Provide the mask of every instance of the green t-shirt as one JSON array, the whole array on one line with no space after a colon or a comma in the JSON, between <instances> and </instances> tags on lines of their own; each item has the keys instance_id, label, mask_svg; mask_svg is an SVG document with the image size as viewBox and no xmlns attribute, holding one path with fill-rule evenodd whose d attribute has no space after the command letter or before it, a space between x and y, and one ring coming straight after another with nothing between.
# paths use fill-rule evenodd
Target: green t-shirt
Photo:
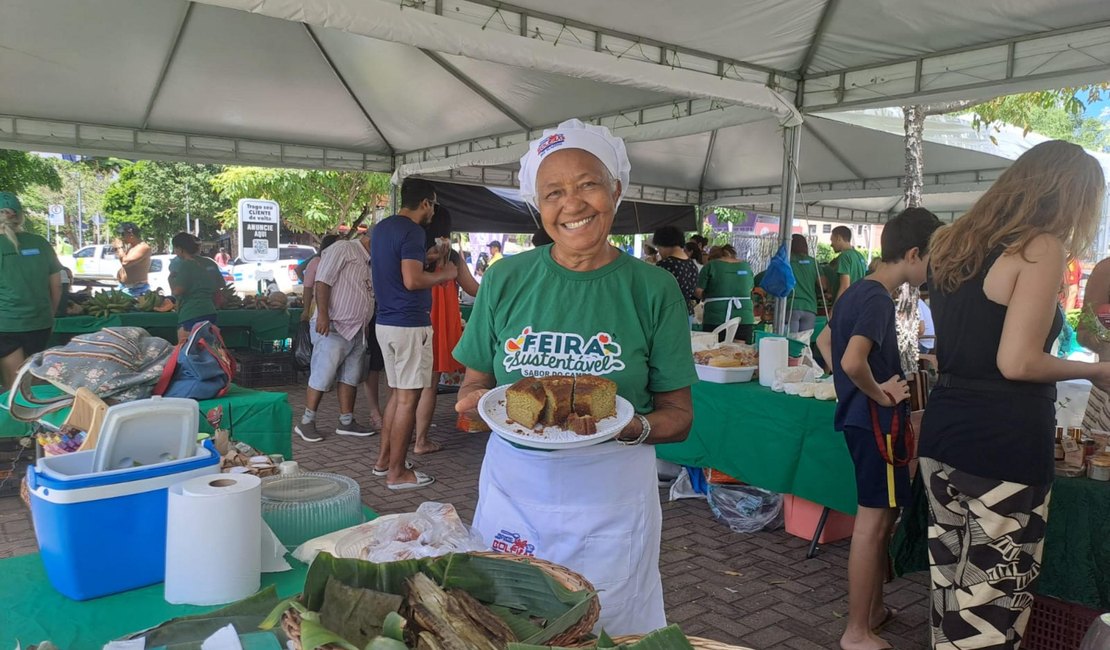
<instances>
[{"instance_id":1,"label":"green t-shirt","mask_svg":"<svg viewBox=\"0 0 1110 650\"><path fill-rule=\"evenodd\" d=\"M791 298L790 306L792 310L816 313L817 309L818 265L815 259L809 256L791 257L791 265L796 281L795 289Z\"/></svg>"},{"instance_id":2,"label":"green t-shirt","mask_svg":"<svg viewBox=\"0 0 1110 650\"><path fill-rule=\"evenodd\" d=\"M29 233L18 233L18 248L6 236L0 236L0 332L29 332L53 327L54 319L49 289L52 276L62 269L55 252L45 238Z\"/></svg>"},{"instance_id":3,"label":"green t-shirt","mask_svg":"<svg viewBox=\"0 0 1110 650\"><path fill-rule=\"evenodd\" d=\"M550 245L506 258L487 270L467 325L453 356L466 367L495 376L497 385L509 384L523 377L557 374L588 374L604 376L618 383L618 393L631 402L639 414L653 411L652 395L688 387L697 381L689 346L689 319L685 301L672 275L623 253L616 260L599 269L586 272L570 271L551 260Z\"/></svg>"},{"instance_id":4,"label":"green t-shirt","mask_svg":"<svg viewBox=\"0 0 1110 650\"><path fill-rule=\"evenodd\" d=\"M703 267L699 275L698 287L702 289L705 302L703 322L703 329L707 330L713 329L725 322L730 302L723 300L710 300L714 298L727 298L738 297L742 299L740 307L733 306L732 317L741 317L741 324L754 324L755 320L751 295L755 285L755 276L751 267L746 261L732 262L713 260Z\"/></svg>"},{"instance_id":5,"label":"green t-shirt","mask_svg":"<svg viewBox=\"0 0 1110 650\"><path fill-rule=\"evenodd\" d=\"M181 289L185 291L177 296L178 323L182 323L201 317L215 314L217 310L213 300L215 292L219 287L213 274L213 267L218 275L219 270L211 259L200 257L189 259L175 257L170 264L169 284L173 290Z\"/></svg>"}]
</instances>

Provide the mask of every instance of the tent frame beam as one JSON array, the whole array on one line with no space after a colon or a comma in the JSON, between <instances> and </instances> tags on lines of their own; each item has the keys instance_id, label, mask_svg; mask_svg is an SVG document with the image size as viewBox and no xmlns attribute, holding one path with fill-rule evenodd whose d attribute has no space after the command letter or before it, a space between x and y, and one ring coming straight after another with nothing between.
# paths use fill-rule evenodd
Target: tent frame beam
<instances>
[{"instance_id":1,"label":"tent frame beam","mask_svg":"<svg viewBox=\"0 0 1110 650\"><path fill-rule=\"evenodd\" d=\"M155 84L148 101L144 114L140 129L145 131L149 126L149 122L154 106L159 95L170 67L178 51L184 31L193 11L194 3L190 0L186 4L174 35L173 40L164 60Z\"/></svg>"},{"instance_id":2,"label":"tent frame beam","mask_svg":"<svg viewBox=\"0 0 1110 650\"><path fill-rule=\"evenodd\" d=\"M494 16L501 13L501 18L488 20L487 28L504 28L508 25L519 24L518 35L527 37L537 33L536 25L545 23L560 26L564 30L572 30L588 32L581 37L574 38L588 44L595 52L610 54L619 58L628 56L637 45L659 51L658 58L644 60L668 67L700 72L711 70L714 76L754 80L751 73L758 74L762 82L775 89L783 78L796 81L800 78L796 73L729 58L687 47L664 42L640 35L632 34L514 5L496 0L464 0L464 4L478 5L495 11ZM454 12L443 12L442 0L437 0L432 9L439 15L450 18Z\"/></svg>"},{"instance_id":3,"label":"tent frame beam","mask_svg":"<svg viewBox=\"0 0 1110 650\"><path fill-rule=\"evenodd\" d=\"M873 198L901 195L904 178L900 176L884 177L828 182L818 182L799 184L798 193L803 201ZM924 175L924 186L930 193L948 193L985 190L1005 171L1005 168L968 171L936 173ZM720 190L706 193L707 204L715 206L731 206L772 203L782 195L782 185Z\"/></svg>"},{"instance_id":4,"label":"tent frame beam","mask_svg":"<svg viewBox=\"0 0 1110 650\"><path fill-rule=\"evenodd\" d=\"M800 78L804 78L816 54L822 38L827 29L834 11L838 3L838 0L826 0L826 2L804 57L798 69L798 74Z\"/></svg>"},{"instance_id":5,"label":"tent frame beam","mask_svg":"<svg viewBox=\"0 0 1110 650\"><path fill-rule=\"evenodd\" d=\"M388 139L375 122L366 108L349 84L321 43L310 25L306 23L302 24L309 38L329 68L355 104L366 120L388 149L390 156L395 155L395 149Z\"/></svg>"},{"instance_id":6,"label":"tent frame beam","mask_svg":"<svg viewBox=\"0 0 1110 650\"><path fill-rule=\"evenodd\" d=\"M795 225L799 220L823 223L835 223L879 225L885 224L894 215L887 211L865 210L796 201L794 219ZM759 203L732 206L738 209L751 211L767 215L779 215L781 203ZM965 211L933 211L942 221L950 223L963 214Z\"/></svg>"},{"instance_id":7,"label":"tent frame beam","mask_svg":"<svg viewBox=\"0 0 1110 650\"><path fill-rule=\"evenodd\" d=\"M491 105L519 126L523 130L530 132L534 129L515 111L483 88L471 78L445 59L438 53L421 47L420 51L482 99Z\"/></svg>"},{"instance_id":8,"label":"tent frame beam","mask_svg":"<svg viewBox=\"0 0 1110 650\"><path fill-rule=\"evenodd\" d=\"M732 105L712 99L688 99L621 111L599 116L581 118L584 122L605 126L628 142L632 142L708 132L714 129L751 122L752 114ZM537 126L530 130L473 139L450 144L408 151L394 156L395 166L399 177L439 172L451 167L466 167L474 165L497 165L515 163L524 152L528 144L543 127ZM637 131L644 127L657 127L650 138L638 137Z\"/></svg>"},{"instance_id":9,"label":"tent frame beam","mask_svg":"<svg viewBox=\"0 0 1110 650\"><path fill-rule=\"evenodd\" d=\"M4 115L0 115L0 147L29 151L68 153L93 156L112 156L216 164L228 164L347 171L374 171L385 172L391 170L391 160L388 156L322 146L156 130L144 130L126 126L95 124Z\"/></svg>"},{"instance_id":10,"label":"tent frame beam","mask_svg":"<svg viewBox=\"0 0 1110 650\"><path fill-rule=\"evenodd\" d=\"M1041 88L1047 83L1074 85L1103 78L1110 67L1110 20L1097 23L1018 36L967 47L958 48L866 66L859 66L804 76L800 89L802 109L809 113L856 108L891 106L910 102L927 103L971 96L977 99Z\"/></svg>"},{"instance_id":11,"label":"tent frame beam","mask_svg":"<svg viewBox=\"0 0 1110 650\"><path fill-rule=\"evenodd\" d=\"M706 152L705 158L699 181L699 195L703 194L704 192L705 183L718 135L718 130L714 129L710 134L710 137Z\"/></svg>"}]
</instances>

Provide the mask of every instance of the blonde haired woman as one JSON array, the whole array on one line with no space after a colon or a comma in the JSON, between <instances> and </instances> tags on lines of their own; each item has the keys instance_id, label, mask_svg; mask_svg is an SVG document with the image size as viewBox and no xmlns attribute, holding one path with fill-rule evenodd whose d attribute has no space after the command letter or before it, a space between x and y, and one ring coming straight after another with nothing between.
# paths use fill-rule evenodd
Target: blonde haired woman
<instances>
[{"instance_id":1,"label":"blonde haired woman","mask_svg":"<svg viewBox=\"0 0 1110 650\"><path fill-rule=\"evenodd\" d=\"M1105 182L1098 162L1074 144L1050 140L1024 153L961 219L936 234L932 243L930 289L940 376L925 413L919 451L930 508L929 545L933 597L932 628L934 647L1012 649L1019 646L1031 610L1033 585L1039 572L1054 468L1055 382L1083 377L1104 388L1110 386L1110 363L1091 364L1059 359L1048 353L1064 322L1056 300L1069 255L1081 255L1089 245L1098 223Z\"/></svg>"},{"instance_id":2,"label":"blonde haired woman","mask_svg":"<svg viewBox=\"0 0 1110 650\"><path fill-rule=\"evenodd\" d=\"M35 234L23 232L24 214L18 198L10 192L0 192L0 380L4 389L10 388L17 373L26 358L46 348L54 323L54 317L61 295L61 266L53 249L45 239Z\"/></svg>"}]
</instances>

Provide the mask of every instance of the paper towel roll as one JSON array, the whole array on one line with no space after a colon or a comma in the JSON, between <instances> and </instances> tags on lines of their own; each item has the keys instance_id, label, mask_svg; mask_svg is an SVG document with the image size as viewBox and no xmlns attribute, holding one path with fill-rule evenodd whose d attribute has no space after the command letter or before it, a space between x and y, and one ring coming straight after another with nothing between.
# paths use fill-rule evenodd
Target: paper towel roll
<instances>
[{"instance_id":1,"label":"paper towel roll","mask_svg":"<svg viewBox=\"0 0 1110 650\"><path fill-rule=\"evenodd\" d=\"M759 369L760 385L770 388L776 379L776 371L782 368L786 368L788 364L788 339L779 337L767 337L759 340Z\"/></svg>"},{"instance_id":2,"label":"paper towel roll","mask_svg":"<svg viewBox=\"0 0 1110 650\"><path fill-rule=\"evenodd\" d=\"M166 553L165 599L171 604L215 605L233 602L254 594L260 587L261 564L261 482L258 477L247 474L221 474L198 477L171 486L169 490Z\"/></svg>"}]
</instances>

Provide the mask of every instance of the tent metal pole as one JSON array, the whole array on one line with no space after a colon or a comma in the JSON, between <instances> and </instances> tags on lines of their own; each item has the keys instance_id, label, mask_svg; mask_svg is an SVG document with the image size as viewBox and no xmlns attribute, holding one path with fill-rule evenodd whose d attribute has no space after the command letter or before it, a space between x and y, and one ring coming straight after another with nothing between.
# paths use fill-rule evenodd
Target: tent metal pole
<instances>
[{"instance_id":1,"label":"tent metal pole","mask_svg":"<svg viewBox=\"0 0 1110 650\"><path fill-rule=\"evenodd\" d=\"M781 211L780 217L779 236L780 245L789 245L791 240L795 207L796 185L796 172L800 149L801 133L799 127L785 127L783 137L783 159ZM788 303L787 299L777 299L776 304L774 322L774 330L776 334L783 335L788 334L787 312Z\"/></svg>"}]
</instances>

